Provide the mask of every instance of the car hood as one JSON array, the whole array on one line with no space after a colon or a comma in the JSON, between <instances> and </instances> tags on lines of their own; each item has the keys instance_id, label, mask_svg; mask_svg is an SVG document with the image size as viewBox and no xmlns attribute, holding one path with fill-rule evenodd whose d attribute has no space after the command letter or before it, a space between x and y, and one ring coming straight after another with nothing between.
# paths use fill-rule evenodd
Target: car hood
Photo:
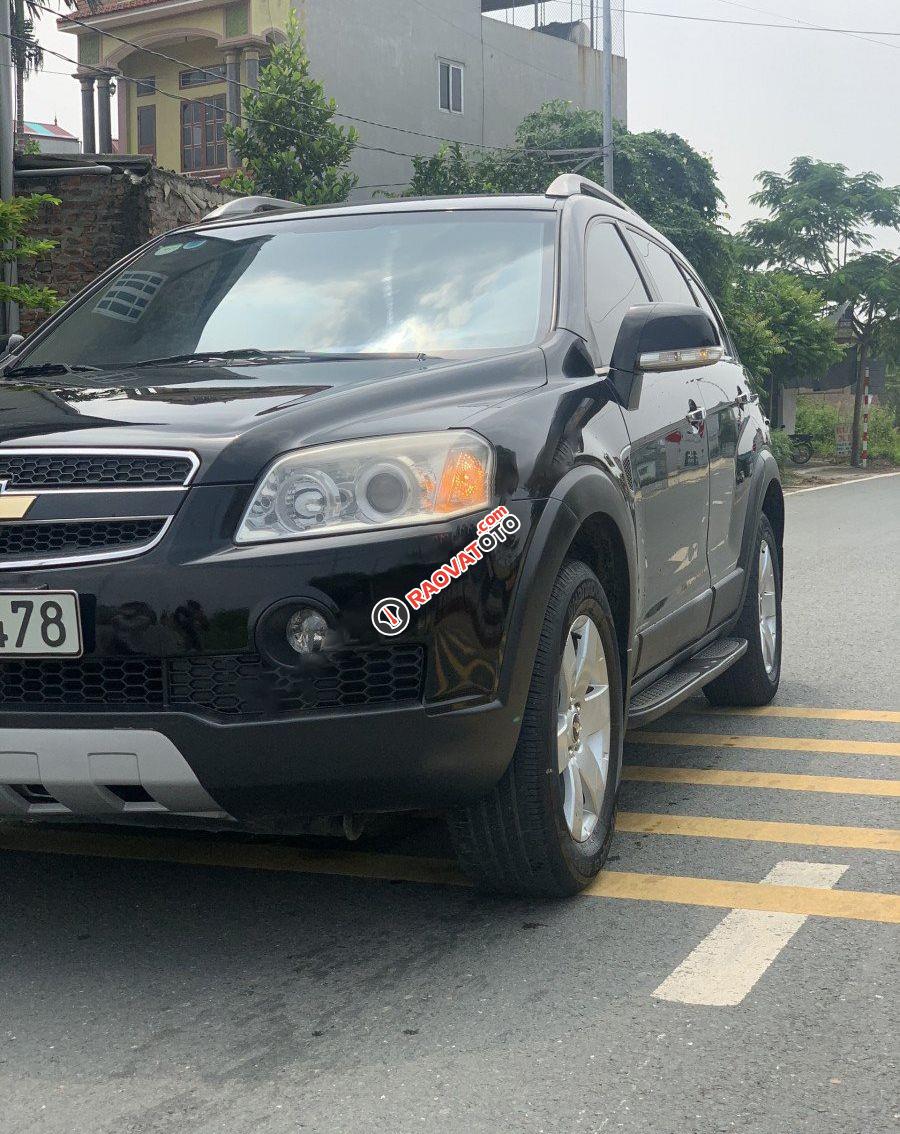
<instances>
[{"instance_id":1,"label":"car hood","mask_svg":"<svg viewBox=\"0 0 900 1134\"><path fill-rule=\"evenodd\" d=\"M0 447L115 447L191 449L202 459L198 483L253 481L262 467L277 455L294 448L350 438L461 426L515 393L546 382L546 364L542 350L535 348L510 354L461 359L380 358L279 363L212 365L175 365L97 373L0 380Z\"/></svg>"}]
</instances>

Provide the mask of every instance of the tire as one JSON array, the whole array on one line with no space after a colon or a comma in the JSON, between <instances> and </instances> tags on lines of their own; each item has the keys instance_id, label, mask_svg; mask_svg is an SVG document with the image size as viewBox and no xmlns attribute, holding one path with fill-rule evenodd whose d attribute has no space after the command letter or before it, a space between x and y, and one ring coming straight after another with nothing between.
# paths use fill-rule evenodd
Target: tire
<instances>
[{"instance_id":1,"label":"tire","mask_svg":"<svg viewBox=\"0 0 900 1134\"><path fill-rule=\"evenodd\" d=\"M731 668L703 688L706 698L713 706L764 706L776 696L780 680L782 645L782 588L781 567L775 534L767 517L763 514L759 518L745 601L740 617L732 633L749 641L747 651ZM775 646L767 652L764 647L761 622L759 581L764 547L769 549L774 593L768 601L769 619L774 618Z\"/></svg>"},{"instance_id":2,"label":"tire","mask_svg":"<svg viewBox=\"0 0 900 1134\"><path fill-rule=\"evenodd\" d=\"M805 442L799 442L794 444L790 456L793 463L799 466L807 464L810 460L812 456L812 449L810 444Z\"/></svg>"},{"instance_id":3,"label":"tire","mask_svg":"<svg viewBox=\"0 0 900 1134\"><path fill-rule=\"evenodd\" d=\"M613 833L623 736L623 692L617 641L609 603L597 576L582 562L569 561L562 566L548 602L518 743L511 763L497 787L481 801L450 815L450 828L461 867L480 887L523 896L565 897L577 893L595 878L606 860ZM579 671L578 658L595 658ZM606 675L596 657L602 647Z\"/></svg>"}]
</instances>

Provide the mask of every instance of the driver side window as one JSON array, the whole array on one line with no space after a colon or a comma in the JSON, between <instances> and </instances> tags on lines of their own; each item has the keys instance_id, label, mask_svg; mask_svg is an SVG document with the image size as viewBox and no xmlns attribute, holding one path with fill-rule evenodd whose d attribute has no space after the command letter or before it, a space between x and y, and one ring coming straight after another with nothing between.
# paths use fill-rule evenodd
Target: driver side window
<instances>
[{"instance_id":1,"label":"driver side window","mask_svg":"<svg viewBox=\"0 0 900 1134\"><path fill-rule=\"evenodd\" d=\"M599 221L592 224L587 233L585 255L585 295L587 313L600 353L599 365L609 365L614 345L624 316L631 306L649 303L650 299L631 256L615 224Z\"/></svg>"}]
</instances>

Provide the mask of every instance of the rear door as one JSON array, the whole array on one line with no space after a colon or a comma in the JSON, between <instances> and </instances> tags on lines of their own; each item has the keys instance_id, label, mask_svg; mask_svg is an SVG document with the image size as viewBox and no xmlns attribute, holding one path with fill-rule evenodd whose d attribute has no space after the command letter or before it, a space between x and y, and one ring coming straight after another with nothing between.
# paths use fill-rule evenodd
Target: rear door
<instances>
[{"instance_id":1,"label":"rear door","mask_svg":"<svg viewBox=\"0 0 900 1134\"><path fill-rule=\"evenodd\" d=\"M631 444L629 455L634 486L639 560L643 576L638 601L638 628L642 641L637 673L645 673L703 634L707 624L711 599L706 553L706 528L709 502L708 467L702 402L695 380L695 371L643 374L636 408L623 410ZM666 296L652 294L652 281L645 269L639 269L640 253L627 245L617 225L598 218L588 230L586 252L589 315L603 363L608 364L619 325L628 307Z\"/></svg>"},{"instance_id":2,"label":"rear door","mask_svg":"<svg viewBox=\"0 0 900 1134\"><path fill-rule=\"evenodd\" d=\"M717 365L697 371L698 384L707 412L706 420L710 462L710 509L708 555L710 574L715 593L713 622L720 622L736 609L743 591L743 571L738 565L749 498L752 469L755 457L755 428L751 422L749 407L752 390L749 376L740 363L721 316L696 275L684 264L680 264L697 303L710 317L716 326L725 355Z\"/></svg>"}]
</instances>

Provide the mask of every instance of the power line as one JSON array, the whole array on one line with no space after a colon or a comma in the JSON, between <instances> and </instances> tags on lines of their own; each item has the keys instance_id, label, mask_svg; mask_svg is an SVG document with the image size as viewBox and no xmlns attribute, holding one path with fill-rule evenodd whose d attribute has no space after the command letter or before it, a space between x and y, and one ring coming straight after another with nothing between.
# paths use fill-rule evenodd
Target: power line
<instances>
[{"instance_id":1,"label":"power line","mask_svg":"<svg viewBox=\"0 0 900 1134\"><path fill-rule=\"evenodd\" d=\"M695 22L786 31L808 31L838 34L860 37L868 34L881 35L900 36L900 32L890 31L880 31L870 32L866 30L803 24L791 25L698 16L633 9L629 9L628 15L632 15ZM900 44L883 44L881 45L900 49ZM869 42L878 43L882 41L870 40Z\"/></svg>"},{"instance_id":2,"label":"power line","mask_svg":"<svg viewBox=\"0 0 900 1134\"><path fill-rule=\"evenodd\" d=\"M508 153L507 159L497 168L501 171L517 160L545 152L537 147L510 147L506 149L491 149L490 153L497 154ZM244 114L244 120L251 124L270 125L300 137L315 138L315 134L265 119ZM81 64L76 60L50 48L43 48L46 53L63 61L77 65L98 75L109 76L109 70L91 65ZM358 148L410 159L422 156L357 142ZM182 95L156 88L156 93L179 102L185 101ZM203 99L191 99L193 103L218 111L222 107ZM121 74L115 76L116 80L138 85L142 80ZM19 41L23 38L10 33L7 37L12 41ZM368 188L376 186L364 186Z\"/></svg>"},{"instance_id":3,"label":"power line","mask_svg":"<svg viewBox=\"0 0 900 1134\"><path fill-rule=\"evenodd\" d=\"M802 25L813 28L818 26L792 16L783 16L779 13L768 9L762 9L738 2L738 0L716 0L716 2L735 8L775 17L791 23ZM848 30L847 34L864 42L868 42L887 47L894 47L895 45L876 39L869 38L869 34L861 34L855 31ZM874 34L883 34L894 35L900 33L887 32Z\"/></svg>"},{"instance_id":4,"label":"power line","mask_svg":"<svg viewBox=\"0 0 900 1134\"><path fill-rule=\"evenodd\" d=\"M211 81L220 82L235 86L242 90L255 91L254 87L241 81L223 76L209 69L190 64L158 50L144 46L112 32L95 28L92 24L73 16L59 13L54 9L36 0L31 0L34 6L48 13L56 15L59 22L72 23L99 34L134 49L190 70L198 71L211 78ZM486 149L482 143L470 142L431 134L335 111L335 116L352 122L394 131L431 140L458 144ZM280 96L284 101L303 109L310 109L311 103L285 96Z\"/></svg>"},{"instance_id":5,"label":"power line","mask_svg":"<svg viewBox=\"0 0 900 1134\"><path fill-rule=\"evenodd\" d=\"M249 123L272 126L286 131L297 136L315 140L317 136L311 132L302 130L296 127L288 127L283 124L259 117L244 114L242 118ZM109 69L84 64L75 59L49 48L43 47L44 52L61 60L75 65L101 76L111 77ZM362 149L410 159L418 155L378 146L357 142L356 146ZM179 102L185 101L182 95L156 88L156 93ZM201 99L192 99L191 102L215 110L222 110L217 104ZM114 79L138 85L142 81L119 73ZM8 38L12 41L26 42L22 37L9 34Z\"/></svg>"}]
</instances>

